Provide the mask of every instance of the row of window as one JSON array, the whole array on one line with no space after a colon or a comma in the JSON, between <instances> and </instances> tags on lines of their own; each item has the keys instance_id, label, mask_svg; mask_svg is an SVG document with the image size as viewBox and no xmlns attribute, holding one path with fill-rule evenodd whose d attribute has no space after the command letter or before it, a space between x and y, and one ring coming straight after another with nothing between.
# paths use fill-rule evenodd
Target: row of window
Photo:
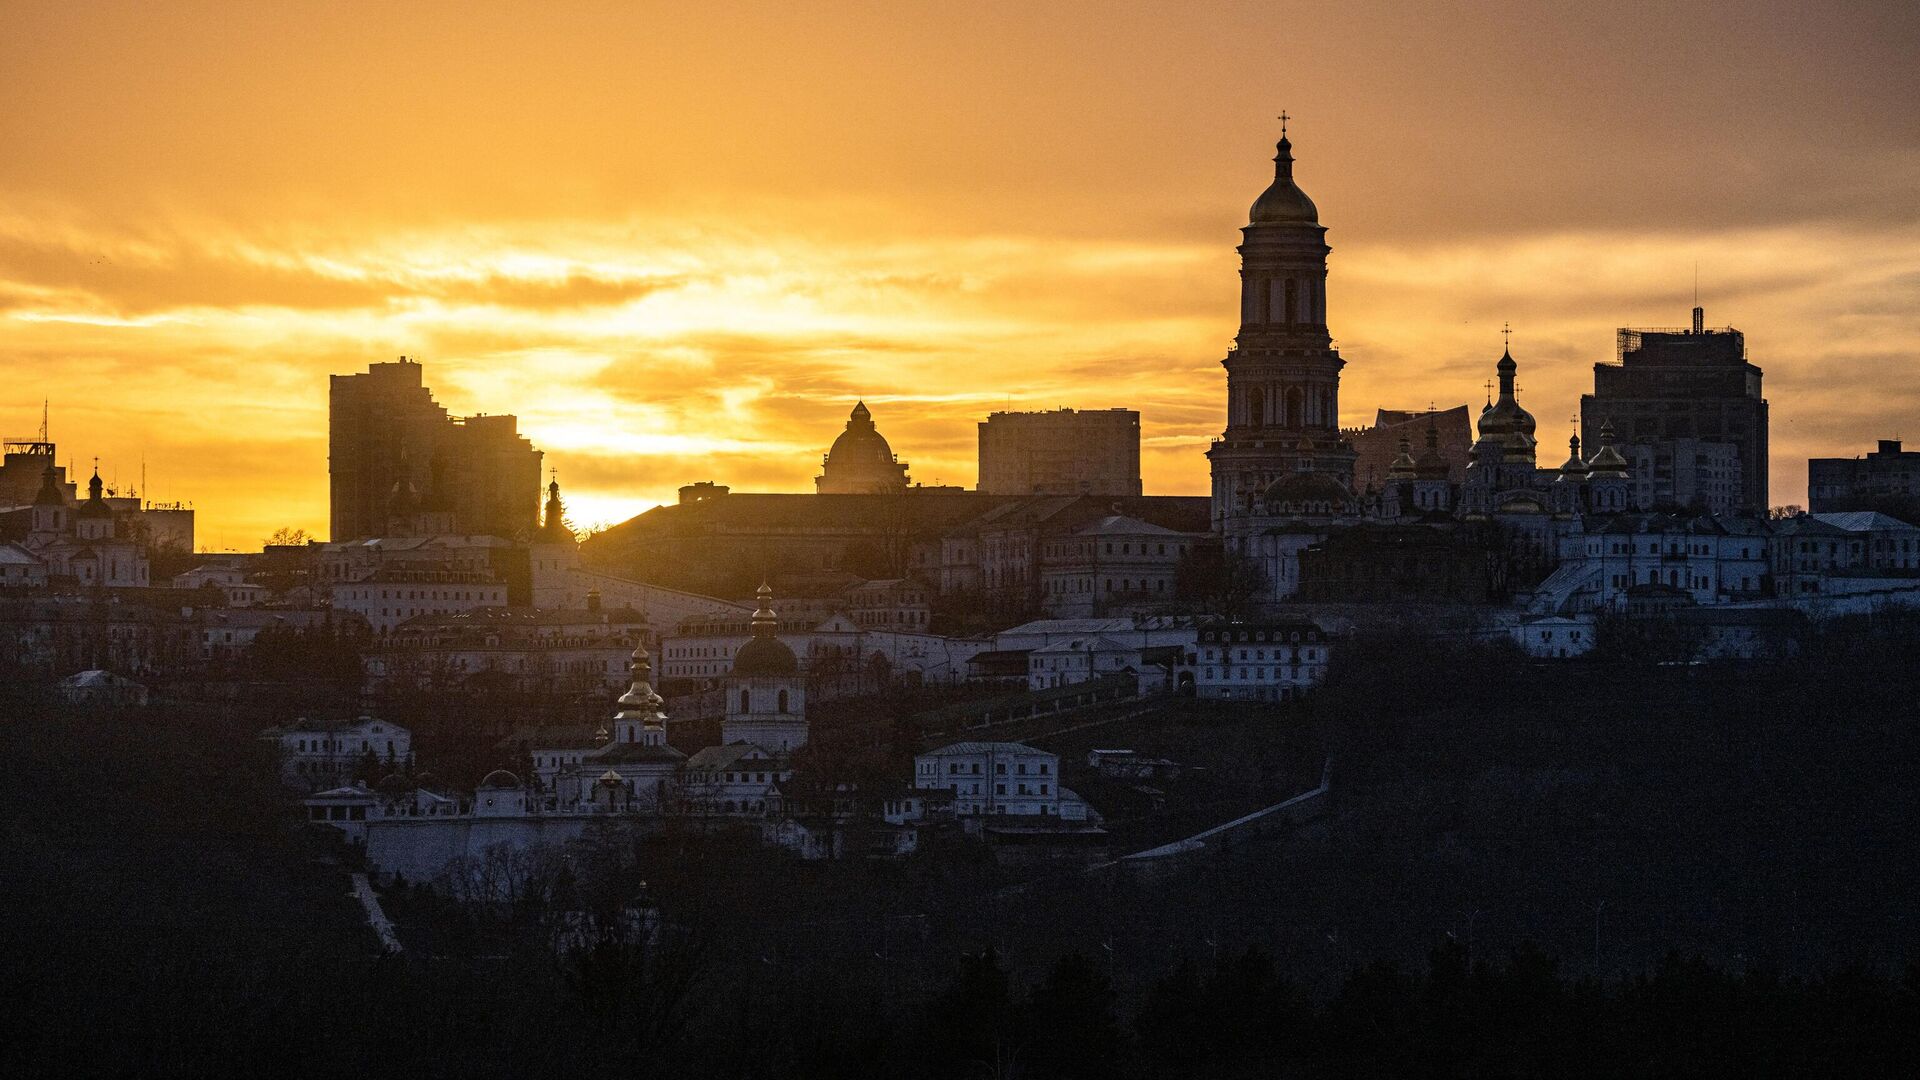
<instances>
[{"instance_id":1,"label":"row of window","mask_svg":"<svg viewBox=\"0 0 1920 1080\"><path fill-rule=\"evenodd\" d=\"M982 762L975 761L968 764L957 762L949 762L948 775L981 775L983 771ZM937 762L921 762L918 771L923 775L937 775ZM1050 776L1050 763L1045 761L1035 762L1035 775ZM1029 771L1027 762L1016 762L1016 775L1028 775ZM996 762L995 775L1008 775L1007 762Z\"/></svg>"},{"instance_id":2,"label":"row of window","mask_svg":"<svg viewBox=\"0 0 1920 1080\"><path fill-rule=\"evenodd\" d=\"M1310 648L1287 650L1288 655L1283 656L1283 650L1277 648L1273 650L1272 659L1276 661L1289 660L1296 663L1300 660L1316 661L1320 658L1318 649ZM1252 650L1241 648L1238 652L1238 661L1266 661L1268 657L1266 650L1257 648ZM1231 650L1220 650L1209 648L1204 651L1204 659L1209 662L1221 661L1224 652L1226 659L1233 659Z\"/></svg>"}]
</instances>

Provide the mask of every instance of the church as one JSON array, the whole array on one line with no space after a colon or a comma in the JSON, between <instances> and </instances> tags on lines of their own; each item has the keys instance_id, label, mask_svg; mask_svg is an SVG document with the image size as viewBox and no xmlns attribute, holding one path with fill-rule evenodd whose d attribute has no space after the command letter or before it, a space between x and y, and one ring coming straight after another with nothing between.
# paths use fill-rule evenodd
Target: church
<instances>
[{"instance_id":1,"label":"church","mask_svg":"<svg viewBox=\"0 0 1920 1080\"><path fill-rule=\"evenodd\" d=\"M1568 461L1557 467L1539 467L1535 418L1519 403L1510 345L1494 364L1499 390L1482 409L1465 475L1455 475L1431 418L1418 452L1406 433L1383 479L1356 483L1356 452L1339 427L1339 382L1346 361L1335 348L1327 324L1329 244L1315 204L1296 182L1293 147L1283 125L1272 182L1253 204L1241 233L1241 326L1222 363L1227 373L1227 426L1209 449L1212 526L1228 551L1260 569L1266 599L1488 601L1522 591L1551 574L1563 544L1585 532L1587 517L1640 510L1628 460L1614 447L1611 427L1601 425L1599 450L1583 458L1578 435L1571 438Z\"/></svg>"}]
</instances>

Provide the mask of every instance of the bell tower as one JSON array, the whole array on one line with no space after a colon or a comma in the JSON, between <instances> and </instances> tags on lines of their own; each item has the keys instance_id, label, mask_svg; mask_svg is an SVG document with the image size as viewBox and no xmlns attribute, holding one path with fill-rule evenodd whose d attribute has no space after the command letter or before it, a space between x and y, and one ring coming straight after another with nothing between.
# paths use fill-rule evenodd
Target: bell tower
<instances>
[{"instance_id":1,"label":"bell tower","mask_svg":"<svg viewBox=\"0 0 1920 1080\"><path fill-rule=\"evenodd\" d=\"M1231 520L1259 512L1260 495L1268 485L1305 467L1330 475L1350 489L1355 452L1340 438L1338 404L1339 374L1345 362L1333 347L1326 322L1327 246L1314 204L1294 180L1294 160L1283 113L1273 181L1252 206L1241 244L1241 325L1223 363L1229 376L1226 430L1208 452L1212 475L1213 526L1224 531Z\"/></svg>"}]
</instances>

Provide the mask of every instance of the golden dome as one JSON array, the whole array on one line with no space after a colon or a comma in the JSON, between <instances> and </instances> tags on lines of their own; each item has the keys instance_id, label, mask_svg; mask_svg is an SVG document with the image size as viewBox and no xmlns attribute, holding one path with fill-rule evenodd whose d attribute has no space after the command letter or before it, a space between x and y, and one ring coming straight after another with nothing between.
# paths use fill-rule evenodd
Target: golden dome
<instances>
[{"instance_id":1,"label":"golden dome","mask_svg":"<svg viewBox=\"0 0 1920 1080\"><path fill-rule=\"evenodd\" d=\"M1284 135L1277 145L1275 180L1251 206L1249 220L1251 225L1296 224L1317 225L1317 208L1310 198L1298 187L1293 178L1293 160L1290 142Z\"/></svg>"}]
</instances>

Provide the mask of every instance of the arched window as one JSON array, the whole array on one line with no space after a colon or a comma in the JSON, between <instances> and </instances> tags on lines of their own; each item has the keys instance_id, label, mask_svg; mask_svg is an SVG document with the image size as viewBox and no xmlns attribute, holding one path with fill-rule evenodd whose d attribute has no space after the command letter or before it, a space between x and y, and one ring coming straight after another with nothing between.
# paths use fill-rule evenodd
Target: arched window
<instances>
[{"instance_id":1,"label":"arched window","mask_svg":"<svg viewBox=\"0 0 1920 1080\"><path fill-rule=\"evenodd\" d=\"M1304 426L1304 393L1299 387L1293 387L1286 392L1286 426L1293 428L1298 428Z\"/></svg>"},{"instance_id":2,"label":"arched window","mask_svg":"<svg viewBox=\"0 0 1920 1080\"><path fill-rule=\"evenodd\" d=\"M1263 278L1256 283L1255 290L1254 322L1266 322L1271 321L1270 297L1271 293L1271 281Z\"/></svg>"},{"instance_id":3,"label":"arched window","mask_svg":"<svg viewBox=\"0 0 1920 1080\"><path fill-rule=\"evenodd\" d=\"M1298 319L1298 289L1296 280L1290 279L1285 282L1283 321L1288 325L1293 325Z\"/></svg>"},{"instance_id":4,"label":"arched window","mask_svg":"<svg viewBox=\"0 0 1920 1080\"><path fill-rule=\"evenodd\" d=\"M789 698L787 689L782 689L778 691L777 700L777 711L783 714L789 712Z\"/></svg>"},{"instance_id":5,"label":"arched window","mask_svg":"<svg viewBox=\"0 0 1920 1080\"><path fill-rule=\"evenodd\" d=\"M739 712L750 712L750 692L743 688L740 693L739 708Z\"/></svg>"}]
</instances>

